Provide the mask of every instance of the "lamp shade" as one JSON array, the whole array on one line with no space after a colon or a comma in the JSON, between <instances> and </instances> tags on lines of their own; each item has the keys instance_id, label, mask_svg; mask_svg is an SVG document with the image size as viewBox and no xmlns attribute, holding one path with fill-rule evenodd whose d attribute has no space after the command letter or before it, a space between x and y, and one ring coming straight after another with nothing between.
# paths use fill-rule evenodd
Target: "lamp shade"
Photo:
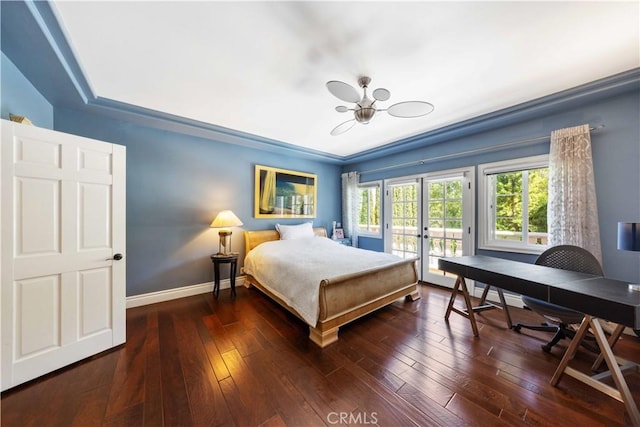
<instances>
[{"instance_id":1,"label":"lamp shade","mask_svg":"<svg viewBox=\"0 0 640 427\"><path fill-rule=\"evenodd\" d=\"M640 251L640 223L618 222L617 247L618 250Z\"/></svg>"},{"instance_id":2,"label":"lamp shade","mask_svg":"<svg viewBox=\"0 0 640 427\"><path fill-rule=\"evenodd\" d=\"M212 222L210 226L212 228L223 228L234 227L243 225L242 221L230 210L223 210L218 214Z\"/></svg>"}]
</instances>

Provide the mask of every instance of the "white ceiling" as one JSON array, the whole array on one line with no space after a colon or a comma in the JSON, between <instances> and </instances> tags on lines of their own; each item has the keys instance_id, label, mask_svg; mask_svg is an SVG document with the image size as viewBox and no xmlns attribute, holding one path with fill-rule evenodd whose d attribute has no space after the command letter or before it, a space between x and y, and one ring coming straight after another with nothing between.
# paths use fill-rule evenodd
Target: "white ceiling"
<instances>
[{"instance_id":1,"label":"white ceiling","mask_svg":"<svg viewBox=\"0 0 640 427\"><path fill-rule=\"evenodd\" d=\"M346 156L576 86L640 66L640 2L212 2L155 1L129 2L61 2L54 3L54 9L95 95L341 156ZM383 108L399 101L422 100L435 104L435 112L420 118L405 119L378 112L374 121L366 126L359 124L340 137L328 133L351 115L334 111L336 105L346 105L328 92L325 85L328 80L341 80L356 87L360 74L372 77L370 88L384 87L391 91L391 99L378 105Z\"/></svg>"}]
</instances>

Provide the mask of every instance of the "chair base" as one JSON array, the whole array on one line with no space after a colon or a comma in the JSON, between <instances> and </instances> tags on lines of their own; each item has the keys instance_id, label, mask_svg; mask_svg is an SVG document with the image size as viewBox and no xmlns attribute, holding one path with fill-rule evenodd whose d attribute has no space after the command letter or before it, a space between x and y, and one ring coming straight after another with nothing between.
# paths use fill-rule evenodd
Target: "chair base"
<instances>
[{"instance_id":1,"label":"chair base","mask_svg":"<svg viewBox=\"0 0 640 427\"><path fill-rule=\"evenodd\" d=\"M549 332L554 332L554 335L549 342L540 346L545 352L550 353L553 346L554 346L562 339L569 338L571 339L575 336L576 332L571 329L566 325L561 323L557 325L551 324L545 322L538 325L534 325L518 323L513 326L514 330L519 333L522 328L538 331ZM586 337L580 344L588 350L595 353L601 353L593 337Z\"/></svg>"}]
</instances>

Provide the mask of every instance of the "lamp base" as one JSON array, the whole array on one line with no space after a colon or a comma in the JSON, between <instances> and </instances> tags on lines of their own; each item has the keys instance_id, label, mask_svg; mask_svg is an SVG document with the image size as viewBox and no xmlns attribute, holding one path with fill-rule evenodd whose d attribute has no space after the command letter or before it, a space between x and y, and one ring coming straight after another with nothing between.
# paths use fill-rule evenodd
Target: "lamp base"
<instances>
[{"instance_id":1,"label":"lamp base","mask_svg":"<svg viewBox=\"0 0 640 427\"><path fill-rule=\"evenodd\" d=\"M218 234L219 234L219 248L218 255L226 255L230 254L231 245L231 241L230 237L233 233L229 230L220 230Z\"/></svg>"},{"instance_id":2,"label":"lamp base","mask_svg":"<svg viewBox=\"0 0 640 427\"><path fill-rule=\"evenodd\" d=\"M219 252L215 255L218 257L227 257L231 258L232 257L239 256L239 252L229 252L227 253Z\"/></svg>"}]
</instances>

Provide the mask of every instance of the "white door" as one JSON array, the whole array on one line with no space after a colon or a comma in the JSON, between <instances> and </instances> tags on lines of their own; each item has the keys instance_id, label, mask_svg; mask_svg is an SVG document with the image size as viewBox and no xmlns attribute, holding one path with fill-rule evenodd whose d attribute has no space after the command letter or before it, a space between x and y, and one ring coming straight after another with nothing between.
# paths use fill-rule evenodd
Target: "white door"
<instances>
[{"instance_id":1,"label":"white door","mask_svg":"<svg viewBox=\"0 0 640 427\"><path fill-rule=\"evenodd\" d=\"M2 120L1 185L0 189L2 238L1 251L2 391L122 343L125 339L125 212L125 147Z\"/></svg>"},{"instance_id":2,"label":"white door","mask_svg":"<svg viewBox=\"0 0 640 427\"><path fill-rule=\"evenodd\" d=\"M438 269L438 257L453 257L473 254L474 230L473 226L474 210L474 167L427 174L423 179L423 245L423 258L429 262L422 262L422 280L430 283L453 288L456 276Z\"/></svg>"},{"instance_id":3,"label":"white door","mask_svg":"<svg viewBox=\"0 0 640 427\"><path fill-rule=\"evenodd\" d=\"M385 199L385 252L392 253L404 258L420 257L422 244L420 227L421 209L420 179L410 179L386 182ZM418 272L421 271L420 262L418 260Z\"/></svg>"}]
</instances>

